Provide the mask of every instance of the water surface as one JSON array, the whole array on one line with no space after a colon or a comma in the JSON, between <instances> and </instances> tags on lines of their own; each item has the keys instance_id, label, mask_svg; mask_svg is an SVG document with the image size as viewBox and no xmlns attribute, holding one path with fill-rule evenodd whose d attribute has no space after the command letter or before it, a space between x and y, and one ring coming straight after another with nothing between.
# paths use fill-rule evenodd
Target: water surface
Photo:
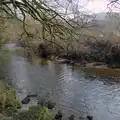
<instances>
[{"instance_id":1,"label":"water surface","mask_svg":"<svg viewBox=\"0 0 120 120\"><path fill-rule=\"evenodd\" d=\"M120 118L120 85L119 81L117 82L113 79L110 80L103 78L86 77L85 73L81 72L82 71L78 68L74 68L74 71L71 66L67 66L66 64L58 64L54 62L50 61L47 61L47 62L43 64L38 63L31 64L26 57L19 55L15 54L11 54L9 55L10 59L9 63L0 67L0 72L4 71L2 75L7 78L10 83L19 91L21 96L26 93L33 92L41 95L42 94L48 91L49 91L52 98L57 103L56 105L56 109L60 109L63 110L64 114L68 116L71 114L75 114L77 119L80 115L85 116L89 114L93 116L95 120L119 120ZM6 46L8 47L8 48L13 50L17 48L13 45L15 44L11 44Z\"/></svg>"}]
</instances>

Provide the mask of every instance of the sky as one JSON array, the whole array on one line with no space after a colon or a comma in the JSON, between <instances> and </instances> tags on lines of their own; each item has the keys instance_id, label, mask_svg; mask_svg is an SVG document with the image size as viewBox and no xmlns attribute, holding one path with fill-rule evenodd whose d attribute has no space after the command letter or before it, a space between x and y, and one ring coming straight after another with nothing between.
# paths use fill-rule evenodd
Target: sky
<instances>
[{"instance_id":1,"label":"sky","mask_svg":"<svg viewBox=\"0 0 120 120\"><path fill-rule=\"evenodd\" d=\"M79 8L81 8L83 9L80 10L86 11L87 11L87 10L92 12L93 13L107 12L111 10L106 6L108 5L110 0L73 0L74 1L78 2L79 1ZM113 8L112 7L112 12L120 12L120 9L119 9L115 8L117 9ZM82 7L83 5L84 7L82 8ZM66 0L69 1L71 0Z\"/></svg>"},{"instance_id":2,"label":"sky","mask_svg":"<svg viewBox=\"0 0 120 120\"><path fill-rule=\"evenodd\" d=\"M57 0L55 1L60 1L58 2L62 5L60 6L64 6L66 9L66 7L69 3L70 1L71 5L70 9L71 8L73 7L74 8L72 5L73 5L74 2L74 5L78 5L79 10L86 12L96 13L105 12L109 12L110 10L110 8L109 10L107 6L109 2L109 0L64 0L64 3L63 0ZM113 9L112 8L112 12L116 12L119 10Z\"/></svg>"},{"instance_id":3,"label":"sky","mask_svg":"<svg viewBox=\"0 0 120 120\"><path fill-rule=\"evenodd\" d=\"M75 1L73 2L77 4L78 3L79 3L79 7L81 10L82 11L88 11L92 13L96 13L105 12L111 11L107 8L107 4L109 3L109 0L49 0L52 1L59 1L60 5L62 6L66 6L68 1L70 2L71 1ZM120 12L120 8L119 10L117 9L112 9L113 12Z\"/></svg>"},{"instance_id":4,"label":"sky","mask_svg":"<svg viewBox=\"0 0 120 120\"><path fill-rule=\"evenodd\" d=\"M108 1L106 0L90 0L86 6L85 7L86 9L94 13L105 12L109 11L108 10L107 7Z\"/></svg>"},{"instance_id":5,"label":"sky","mask_svg":"<svg viewBox=\"0 0 120 120\"><path fill-rule=\"evenodd\" d=\"M82 11L90 13L90 12L93 13L107 12L109 10L107 8L108 0L50 0L53 1L57 1L55 2L51 2L52 6L53 4L53 3L57 6L58 5L59 6L60 5L60 11L62 11L62 7L61 6L63 6L63 12L66 11L67 6L69 6L70 10L71 8L70 12L74 7L76 9L76 5L79 5L77 7L78 7L80 11ZM58 10L58 7L57 8Z\"/></svg>"},{"instance_id":6,"label":"sky","mask_svg":"<svg viewBox=\"0 0 120 120\"><path fill-rule=\"evenodd\" d=\"M88 4L85 7L88 10L94 13L100 13L100 12L109 12L110 10L112 10L112 12L120 12L120 1L118 1L119 2L119 4L116 4L117 7L116 8L114 7L110 9L107 6L109 4L109 0L84 0L84 1L89 1ZM81 1L81 0L78 0ZM118 7L118 8L117 8Z\"/></svg>"}]
</instances>

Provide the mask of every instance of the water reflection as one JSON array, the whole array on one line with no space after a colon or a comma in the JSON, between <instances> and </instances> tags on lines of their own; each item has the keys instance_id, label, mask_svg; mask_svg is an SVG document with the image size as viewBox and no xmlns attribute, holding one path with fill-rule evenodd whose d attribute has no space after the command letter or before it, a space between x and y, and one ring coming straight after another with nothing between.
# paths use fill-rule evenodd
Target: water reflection
<instances>
[{"instance_id":1,"label":"water reflection","mask_svg":"<svg viewBox=\"0 0 120 120\"><path fill-rule=\"evenodd\" d=\"M29 63L26 58L18 55L12 54L11 56L10 54L11 60L8 65L4 68L9 79L12 80L13 85L18 89L22 91L22 93L35 92L41 95L42 94L46 93L49 91L52 98L54 100L57 102L56 109L61 108L68 116L75 113L76 117L80 117L81 115L85 116L88 114L93 115L95 120L118 120L120 117L120 83L115 80L116 79L110 80L105 78L95 77L88 77L78 68L74 68L74 72L71 66L57 64L53 62L49 61L44 61L34 62L34 64Z\"/></svg>"}]
</instances>

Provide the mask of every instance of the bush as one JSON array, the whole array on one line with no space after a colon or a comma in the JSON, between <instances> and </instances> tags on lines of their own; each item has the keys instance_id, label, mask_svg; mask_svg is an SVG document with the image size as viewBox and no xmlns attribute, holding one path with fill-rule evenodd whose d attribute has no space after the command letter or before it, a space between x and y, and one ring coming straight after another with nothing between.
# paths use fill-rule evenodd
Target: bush
<instances>
[{"instance_id":1,"label":"bush","mask_svg":"<svg viewBox=\"0 0 120 120\"><path fill-rule=\"evenodd\" d=\"M0 112L3 114L7 115L11 115L15 113L15 111L16 113L19 107L20 109L20 102L17 100L16 95L16 90L8 87L9 86L5 87L5 88L0 90Z\"/></svg>"},{"instance_id":2,"label":"bush","mask_svg":"<svg viewBox=\"0 0 120 120\"><path fill-rule=\"evenodd\" d=\"M23 111L19 113L17 113L19 114L15 116L14 120L52 120L52 115L48 110L46 107L36 106L38 107L30 107L28 111Z\"/></svg>"},{"instance_id":3,"label":"bush","mask_svg":"<svg viewBox=\"0 0 120 120\"><path fill-rule=\"evenodd\" d=\"M109 40L96 40L92 41L88 41L85 43L89 50L89 52L87 54L88 57L87 60L91 61L100 62L104 62L108 64L116 64L120 63L120 47L119 49L120 42ZM84 58L86 59L86 57Z\"/></svg>"},{"instance_id":4,"label":"bush","mask_svg":"<svg viewBox=\"0 0 120 120\"><path fill-rule=\"evenodd\" d=\"M14 120L10 117L6 117L1 114L0 116L0 120Z\"/></svg>"},{"instance_id":5,"label":"bush","mask_svg":"<svg viewBox=\"0 0 120 120\"><path fill-rule=\"evenodd\" d=\"M52 120L52 116L51 112L49 112L48 108L44 106L39 105L37 106L30 107L29 110L19 112L18 110L21 106L20 107L20 102L17 100L16 95L16 90L12 88L11 89L8 85L6 86L3 84L5 83L0 82L0 114L1 112L0 116L0 120ZM7 116L9 117L6 117Z\"/></svg>"}]
</instances>

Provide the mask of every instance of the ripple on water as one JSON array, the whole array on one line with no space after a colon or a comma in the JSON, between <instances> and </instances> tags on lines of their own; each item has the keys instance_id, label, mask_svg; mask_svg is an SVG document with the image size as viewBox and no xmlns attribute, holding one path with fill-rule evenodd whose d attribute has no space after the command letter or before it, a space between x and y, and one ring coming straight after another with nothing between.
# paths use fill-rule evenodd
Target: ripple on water
<instances>
[{"instance_id":1,"label":"ripple on water","mask_svg":"<svg viewBox=\"0 0 120 120\"><path fill-rule=\"evenodd\" d=\"M56 109L60 108L64 111L64 115L66 112L68 117L71 114L75 114L77 118L82 115L85 116L88 114L93 115L94 119L97 120L119 120L120 118L120 83L119 81L120 79L116 80L115 78L111 79L102 78L98 77L91 77L85 76L85 74L78 68L73 71L71 67L64 64L64 65L55 64L51 62L46 65L36 64L30 64L24 57L16 55L12 55L14 56L11 56L11 61L8 66L6 70L7 71L9 71L8 76L8 78L13 78L12 81L14 85L17 89L24 90L26 91L19 94L21 95L22 93L22 96L30 91L31 92L36 92L42 96L42 92L50 91L52 99L55 99L57 103L56 108Z\"/></svg>"}]
</instances>

